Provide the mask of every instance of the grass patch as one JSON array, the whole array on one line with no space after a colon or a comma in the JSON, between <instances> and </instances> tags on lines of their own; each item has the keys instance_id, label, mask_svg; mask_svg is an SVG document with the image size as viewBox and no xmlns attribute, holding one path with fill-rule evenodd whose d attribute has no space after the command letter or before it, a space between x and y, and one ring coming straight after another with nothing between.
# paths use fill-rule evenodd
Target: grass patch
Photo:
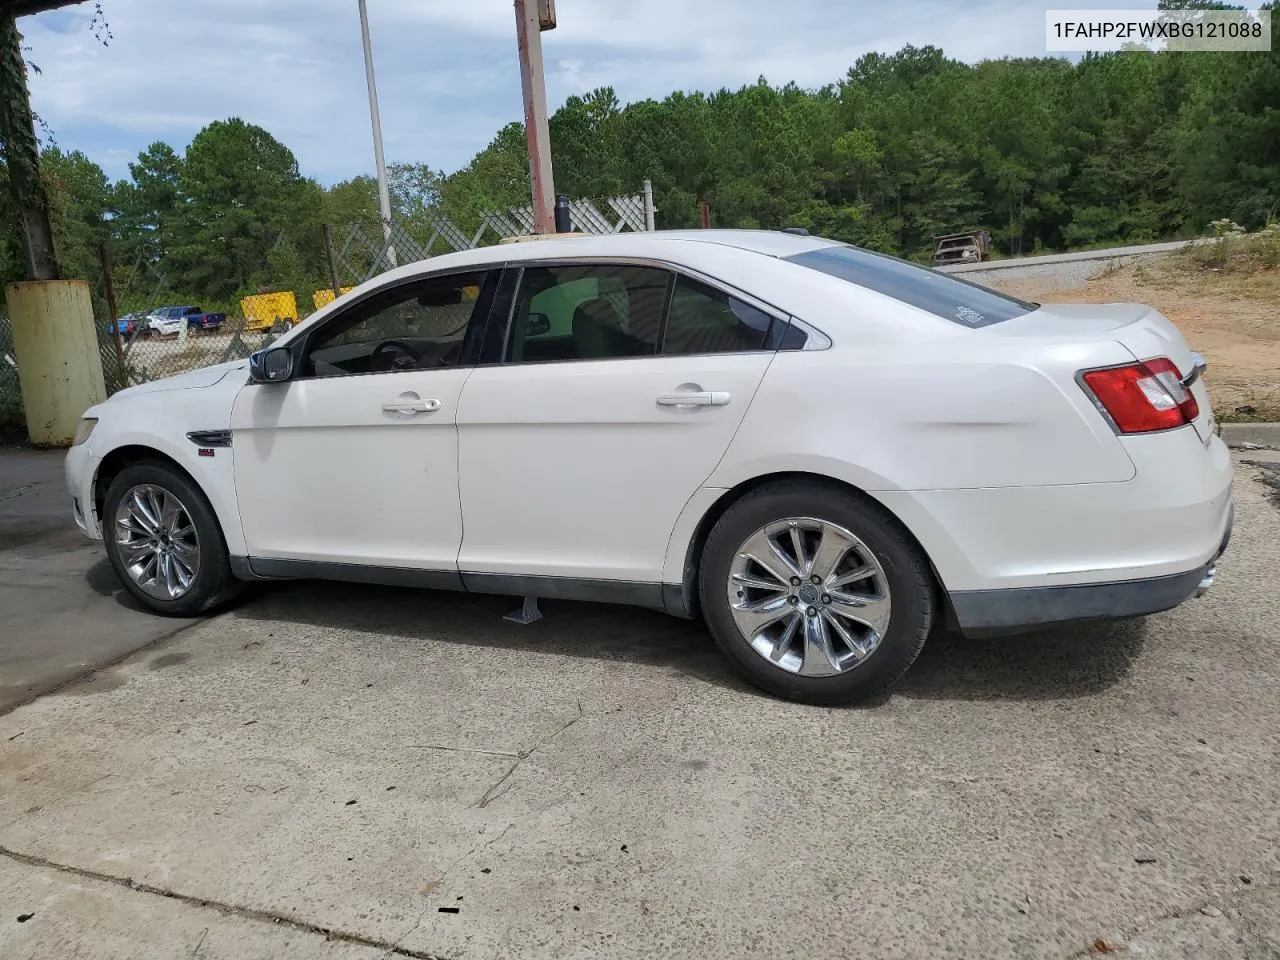
<instances>
[{"instance_id":1,"label":"grass patch","mask_svg":"<svg viewBox=\"0 0 1280 960\"><path fill-rule=\"evenodd\" d=\"M1248 233L1229 220L1220 220L1210 224L1219 242L1189 246L1182 251L1180 258L1184 265L1197 271L1249 275L1280 268L1280 222L1272 221L1260 231Z\"/></svg>"},{"instance_id":2,"label":"grass patch","mask_svg":"<svg viewBox=\"0 0 1280 960\"><path fill-rule=\"evenodd\" d=\"M1215 415L1220 423L1243 423L1280 422L1280 389L1264 395L1248 398L1231 406L1215 405Z\"/></svg>"}]
</instances>

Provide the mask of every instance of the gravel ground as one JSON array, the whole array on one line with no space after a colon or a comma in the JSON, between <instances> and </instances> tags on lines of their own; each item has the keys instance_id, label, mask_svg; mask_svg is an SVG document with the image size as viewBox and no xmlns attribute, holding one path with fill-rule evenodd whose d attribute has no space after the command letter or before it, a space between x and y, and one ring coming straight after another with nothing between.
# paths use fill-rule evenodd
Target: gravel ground
<instances>
[{"instance_id":1,"label":"gravel ground","mask_svg":"<svg viewBox=\"0 0 1280 960\"><path fill-rule=\"evenodd\" d=\"M1033 283L1047 291L1076 289L1082 287L1090 280L1113 271L1128 263L1144 259L1146 257L1127 257L1107 260L1087 260L1037 264L988 270L969 270L960 275L961 279L999 288L1005 282Z\"/></svg>"}]
</instances>

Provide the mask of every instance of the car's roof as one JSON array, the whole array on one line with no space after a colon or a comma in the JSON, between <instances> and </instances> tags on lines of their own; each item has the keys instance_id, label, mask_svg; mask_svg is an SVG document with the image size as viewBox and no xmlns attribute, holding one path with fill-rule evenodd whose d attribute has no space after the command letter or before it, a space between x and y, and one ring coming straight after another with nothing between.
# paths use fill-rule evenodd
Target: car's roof
<instances>
[{"instance_id":1,"label":"car's roof","mask_svg":"<svg viewBox=\"0 0 1280 960\"><path fill-rule=\"evenodd\" d=\"M612 248L625 247L633 249L640 244L661 248L674 242L685 243L712 244L740 249L772 256L788 256L831 245L833 241L807 235L765 230L687 229L552 238L504 246L505 259L509 261L543 258L547 245L553 243L568 256L572 250L579 255L609 254Z\"/></svg>"},{"instance_id":2,"label":"car's roof","mask_svg":"<svg viewBox=\"0 0 1280 960\"><path fill-rule=\"evenodd\" d=\"M527 242L484 247L431 257L424 261L404 265L380 278L384 281L418 273L427 265L434 271L565 257L622 256L678 254L679 248L692 244L726 247L774 257L784 257L834 245L835 241L809 235L764 230L695 229L645 232L629 232L605 235L554 236Z\"/></svg>"}]
</instances>

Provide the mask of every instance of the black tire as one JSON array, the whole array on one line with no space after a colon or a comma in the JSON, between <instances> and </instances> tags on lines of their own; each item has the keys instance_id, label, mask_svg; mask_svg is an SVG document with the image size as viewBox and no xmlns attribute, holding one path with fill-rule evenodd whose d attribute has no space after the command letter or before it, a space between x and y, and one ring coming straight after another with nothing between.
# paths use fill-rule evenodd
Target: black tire
<instances>
[{"instance_id":1,"label":"black tire","mask_svg":"<svg viewBox=\"0 0 1280 960\"><path fill-rule=\"evenodd\" d=\"M126 590L140 603L159 614L176 617L193 617L201 615L232 599L243 586L231 572L228 551L216 515L204 494L184 473L160 461L144 461L126 467L110 481L104 500L102 518L103 537L109 561ZM123 558L115 517L124 497L140 485L149 485L160 489L176 498L186 511L196 532L199 567L187 591L177 599L162 599L148 593L130 576Z\"/></svg>"},{"instance_id":2,"label":"black tire","mask_svg":"<svg viewBox=\"0 0 1280 960\"><path fill-rule=\"evenodd\" d=\"M699 566L699 597L704 619L723 654L748 681L770 693L789 700L818 705L842 705L875 697L888 689L909 669L921 650L933 624L936 601L934 582L928 562L917 545L892 515L869 498L819 482L798 480L773 483L751 492L730 507L716 523L704 546ZM736 623L730 605L728 585L734 560L745 541L767 525L790 518L810 518L838 525L861 540L883 570L891 602L888 625L875 649L843 673L823 677L805 676L784 669L756 651Z\"/></svg>"}]
</instances>

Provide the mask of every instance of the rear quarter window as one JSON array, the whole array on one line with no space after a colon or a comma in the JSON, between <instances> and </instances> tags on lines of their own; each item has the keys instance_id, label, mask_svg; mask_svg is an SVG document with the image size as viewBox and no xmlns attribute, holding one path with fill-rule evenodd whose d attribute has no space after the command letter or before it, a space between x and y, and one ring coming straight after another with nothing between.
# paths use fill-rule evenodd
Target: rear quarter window
<instances>
[{"instance_id":1,"label":"rear quarter window","mask_svg":"<svg viewBox=\"0 0 1280 960\"><path fill-rule=\"evenodd\" d=\"M938 271L929 269L900 259L850 246L838 245L814 250L784 258L789 261L879 293L966 327L979 328L1009 320L1037 309L1039 305L1010 296Z\"/></svg>"}]
</instances>

